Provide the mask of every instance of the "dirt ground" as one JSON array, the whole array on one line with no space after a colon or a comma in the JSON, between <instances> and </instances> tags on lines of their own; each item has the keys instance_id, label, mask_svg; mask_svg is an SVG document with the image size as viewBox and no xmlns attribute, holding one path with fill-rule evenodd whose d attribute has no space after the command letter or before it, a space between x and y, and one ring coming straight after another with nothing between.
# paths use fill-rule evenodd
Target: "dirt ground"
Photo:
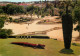
<instances>
[{"instance_id":1,"label":"dirt ground","mask_svg":"<svg viewBox=\"0 0 80 56\"><path fill-rule=\"evenodd\" d=\"M62 24L51 24L51 25L50 24L49 25L39 25L35 23L39 22L40 20L37 20L33 22L32 24L29 25L28 24L16 24L16 23L8 23L8 25L4 25L4 28L6 28L6 29L12 29L14 34L13 35L22 34L22 33L33 32L33 31L44 31L44 30L47 30L55 27L62 27ZM63 40L63 32L62 32L62 29L59 29L59 30L52 30L53 31L47 32L47 36L49 36L50 38L54 38L59 40ZM73 30L73 32L72 32L72 40L75 40L79 36L79 33L76 31ZM57 18L58 16L53 16L52 18L51 16L46 16L43 19L50 19L56 21L55 18ZM22 17L30 17L30 15L29 16L26 16L26 15L19 15L19 16L9 16L15 19L15 18L18 18L22 16ZM37 16L36 15L32 16L33 18L37 18ZM75 28L76 27L76 25L73 25L73 28ZM42 19L41 19L42 20Z\"/></svg>"}]
</instances>

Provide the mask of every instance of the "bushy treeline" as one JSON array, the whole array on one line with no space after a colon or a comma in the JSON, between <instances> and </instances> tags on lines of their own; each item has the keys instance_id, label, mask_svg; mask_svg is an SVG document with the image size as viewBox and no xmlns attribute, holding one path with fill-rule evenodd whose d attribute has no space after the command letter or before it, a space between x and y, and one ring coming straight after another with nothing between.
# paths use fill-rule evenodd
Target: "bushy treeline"
<instances>
[{"instance_id":1,"label":"bushy treeline","mask_svg":"<svg viewBox=\"0 0 80 56\"><path fill-rule=\"evenodd\" d=\"M26 6L26 8L25 8L22 6L17 5L9 4L5 6L0 6L0 13L4 13L13 15L14 14L23 14L21 13L26 14L30 14L31 15L36 14L39 18L39 14L40 15L44 16L49 15L53 16L54 14L54 8L53 4L47 3L45 7L41 6L43 7L36 6L30 5L32 6Z\"/></svg>"},{"instance_id":2,"label":"bushy treeline","mask_svg":"<svg viewBox=\"0 0 80 56\"><path fill-rule=\"evenodd\" d=\"M42 16L40 17L49 16L54 16L54 5L51 3L47 3L44 7L42 6L43 7L33 6L34 5L26 7L26 13L31 15L31 17L34 13L35 14L38 16L38 19L40 14Z\"/></svg>"},{"instance_id":3,"label":"bushy treeline","mask_svg":"<svg viewBox=\"0 0 80 56\"><path fill-rule=\"evenodd\" d=\"M22 6L15 5L9 4L5 6L0 6L0 13L12 14L23 13L24 13L24 10Z\"/></svg>"}]
</instances>

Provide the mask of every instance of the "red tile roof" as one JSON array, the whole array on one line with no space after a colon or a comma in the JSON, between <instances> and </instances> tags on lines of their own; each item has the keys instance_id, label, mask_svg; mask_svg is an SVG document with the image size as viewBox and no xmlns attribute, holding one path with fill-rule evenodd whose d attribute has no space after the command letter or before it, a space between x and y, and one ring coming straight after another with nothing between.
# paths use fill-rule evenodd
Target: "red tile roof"
<instances>
[{"instance_id":1,"label":"red tile roof","mask_svg":"<svg viewBox=\"0 0 80 56\"><path fill-rule=\"evenodd\" d=\"M0 4L0 6L6 6L6 4Z\"/></svg>"}]
</instances>

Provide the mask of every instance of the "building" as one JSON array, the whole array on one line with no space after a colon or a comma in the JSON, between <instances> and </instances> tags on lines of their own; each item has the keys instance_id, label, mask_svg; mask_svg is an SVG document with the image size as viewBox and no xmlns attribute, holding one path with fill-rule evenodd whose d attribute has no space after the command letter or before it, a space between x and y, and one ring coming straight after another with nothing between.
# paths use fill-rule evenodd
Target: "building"
<instances>
[{"instance_id":1,"label":"building","mask_svg":"<svg viewBox=\"0 0 80 56\"><path fill-rule=\"evenodd\" d=\"M33 4L25 3L21 3L17 5L22 6L25 8L28 6L29 6Z\"/></svg>"}]
</instances>

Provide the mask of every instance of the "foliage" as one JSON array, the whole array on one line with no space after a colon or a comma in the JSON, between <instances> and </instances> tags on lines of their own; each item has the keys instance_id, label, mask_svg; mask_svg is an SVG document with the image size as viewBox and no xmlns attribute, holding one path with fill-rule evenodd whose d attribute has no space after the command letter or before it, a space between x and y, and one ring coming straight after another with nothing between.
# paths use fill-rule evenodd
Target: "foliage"
<instances>
[{"instance_id":1,"label":"foliage","mask_svg":"<svg viewBox=\"0 0 80 56\"><path fill-rule=\"evenodd\" d=\"M71 2L70 1L66 1L62 3L61 4L61 5L59 9L60 9L60 16L62 16L62 23L63 33L64 43L65 49L70 49L71 45L72 33L73 26L72 17L71 12L72 14L72 10L71 7L72 9ZM67 27L67 28L66 29L66 27Z\"/></svg>"},{"instance_id":2,"label":"foliage","mask_svg":"<svg viewBox=\"0 0 80 56\"><path fill-rule=\"evenodd\" d=\"M39 15L42 15L43 13L48 16L49 15L53 16L54 14L54 10L52 2L51 4L49 3L47 3L46 7L42 8L44 7L32 6L34 5L28 6L25 8L24 8L21 6L10 4L5 5L7 6L0 6L0 13L4 13L12 15L14 14L27 13L31 15L31 18L33 14L36 14L39 19Z\"/></svg>"},{"instance_id":3,"label":"foliage","mask_svg":"<svg viewBox=\"0 0 80 56\"><path fill-rule=\"evenodd\" d=\"M35 7L35 11L33 12L37 15L38 19L41 12L39 7Z\"/></svg>"},{"instance_id":4,"label":"foliage","mask_svg":"<svg viewBox=\"0 0 80 56\"><path fill-rule=\"evenodd\" d=\"M77 46L79 46L80 48L80 44L78 43L72 43L72 45Z\"/></svg>"},{"instance_id":5,"label":"foliage","mask_svg":"<svg viewBox=\"0 0 80 56\"><path fill-rule=\"evenodd\" d=\"M31 15L31 19L34 12L35 14L35 6L31 5L32 6L27 6L26 10L28 14L29 13Z\"/></svg>"},{"instance_id":6,"label":"foliage","mask_svg":"<svg viewBox=\"0 0 80 56\"><path fill-rule=\"evenodd\" d=\"M4 13L5 12L1 9L0 8L0 13Z\"/></svg>"},{"instance_id":7,"label":"foliage","mask_svg":"<svg viewBox=\"0 0 80 56\"><path fill-rule=\"evenodd\" d=\"M10 35L12 34L12 30L10 29L0 29L0 38L6 38Z\"/></svg>"},{"instance_id":8,"label":"foliage","mask_svg":"<svg viewBox=\"0 0 80 56\"><path fill-rule=\"evenodd\" d=\"M74 19L73 17L74 23L75 23L80 20L80 15L79 17L80 13L80 7L78 6L77 5L74 9Z\"/></svg>"},{"instance_id":9,"label":"foliage","mask_svg":"<svg viewBox=\"0 0 80 56\"><path fill-rule=\"evenodd\" d=\"M6 21L7 17L2 16L4 17L0 17L0 38L7 38L9 34L10 36L12 34L12 30L10 29L2 29L3 26L4 28L5 19Z\"/></svg>"},{"instance_id":10,"label":"foliage","mask_svg":"<svg viewBox=\"0 0 80 56\"><path fill-rule=\"evenodd\" d=\"M13 22L19 23L19 20L18 19L14 19Z\"/></svg>"},{"instance_id":11,"label":"foliage","mask_svg":"<svg viewBox=\"0 0 80 56\"><path fill-rule=\"evenodd\" d=\"M13 14L22 13L24 12L23 7L15 5L13 5L9 6L9 8L7 10L8 15L9 14Z\"/></svg>"},{"instance_id":12,"label":"foliage","mask_svg":"<svg viewBox=\"0 0 80 56\"><path fill-rule=\"evenodd\" d=\"M0 32L0 38L7 38L7 34L3 32Z\"/></svg>"},{"instance_id":13,"label":"foliage","mask_svg":"<svg viewBox=\"0 0 80 56\"><path fill-rule=\"evenodd\" d=\"M13 20L12 17L9 17L10 22L14 21Z\"/></svg>"},{"instance_id":14,"label":"foliage","mask_svg":"<svg viewBox=\"0 0 80 56\"><path fill-rule=\"evenodd\" d=\"M11 4L9 4L5 6L2 6L2 11L3 9L4 13L9 14L15 14L20 13L24 13L24 10L22 6L15 5Z\"/></svg>"},{"instance_id":15,"label":"foliage","mask_svg":"<svg viewBox=\"0 0 80 56\"><path fill-rule=\"evenodd\" d=\"M76 43L72 43L72 45L77 46L77 44Z\"/></svg>"},{"instance_id":16,"label":"foliage","mask_svg":"<svg viewBox=\"0 0 80 56\"><path fill-rule=\"evenodd\" d=\"M39 15L43 16L42 17L50 15L53 16L54 14L54 8L52 2L51 4L49 3L45 6L47 7L42 7L34 6L32 5L27 7L26 9L27 13L28 13L32 16L34 14L36 14L39 19Z\"/></svg>"},{"instance_id":17,"label":"foliage","mask_svg":"<svg viewBox=\"0 0 80 56\"><path fill-rule=\"evenodd\" d=\"M0 14L4 13L4 9L3 11L2 6L0 6Z\"/></svg>"},{"instance_id":18,"label":"foliage","mask_svg":"<svg viewBox=\"0 0 80 56\"><path fill-rule=\"evenodd\" d=\"M0 28L2 28L3 27L5 22L4 23L4 19L0 17Z\"/></svg>"},{"instance_id":19,"label":"foliage","mask_svg":"<svg viewBox=\"0 0 80 56\"><path fill-rule=\"evenodd\" d=\"M54 7L52 3L47 3L45 8L43 8L43 12L45 15L49 15L54 16Z\"/></svg>"},{"instance_id":20,"label":"foliage","mask_svg":"<svg viewBox=\"0 0 80 56\"><path fill-rule=\"evenodd\" d=\"M42 18L45 17L45 14L42 14L41 16Z\"/></svg>"},{"instance_id":21,"label":"foliage","mask_svg":"<svg viewBox=\"0 0 80 56\"><path fill-rule=\"evenodd\" d=\"M21 19L25 19L22 17L18 18Z\"/></svg>"},{"instance_id":22,"label":"foliage","mask_svg":"<svg viewBox=\"0 0 80 56\"><path fill-rule=\"evenodd\" d=\"M77 29L78 33L80 30L80 26L78 24L75 29L74 27L75 32Z\"/></svg>"},{"instance_id":23,"label":"foliage","mask_svg":"<svg viewBox=\"0 0 80 56\"><path fill-rule=\"evenodd\" d=\"M34 10L35 7L32 5L30 7L29 5L26 9L27 12L29 12L33 10Z\"/></svg>"},{"instance_id":24,"label":"foliage","mask_svg":"<svg viewBox=\"0 0 80 56\"><path fill-rule=\"evenodd\" d=\"M4 25L5 21L7 18L6 16L2 16L1 18L0 16L0 27L1 29Z\"/></svg>"},{"instance_id":25,"label":"foliage","mask_svg":"<svg viewBox=\"0 0 80 56\"><path fill-rule=\"evenodd\" d=\"M13 33L11 29L6 29L6 33L9 35L13 34Z\"/></svg>"},{"instance_id":26,"label":"foliage","mask_svg":"<svg viewBox=\"0 0 80 56\"><path fill-rule=\"evenodd\" d=\"M1 16L0 18L1 18L5 21L7 18L8 20L7 16Z\"/></svg>"},{"instance_id":27,"label":"foliage","mask_svg":"<svg viewBox=\"0 0 80 56\"><path fill-rule=\"evenodd\" d=\"M80 3L80 0L77 5L75 7L73 11L73 15L72 13L73 17L73 21L75 25L77 23L79 24L75 27L77 28L74 28L75 32L77 30L79 33L79 38L80 36L80 5L79 7Z\"/></svg>"}]
</instances>

